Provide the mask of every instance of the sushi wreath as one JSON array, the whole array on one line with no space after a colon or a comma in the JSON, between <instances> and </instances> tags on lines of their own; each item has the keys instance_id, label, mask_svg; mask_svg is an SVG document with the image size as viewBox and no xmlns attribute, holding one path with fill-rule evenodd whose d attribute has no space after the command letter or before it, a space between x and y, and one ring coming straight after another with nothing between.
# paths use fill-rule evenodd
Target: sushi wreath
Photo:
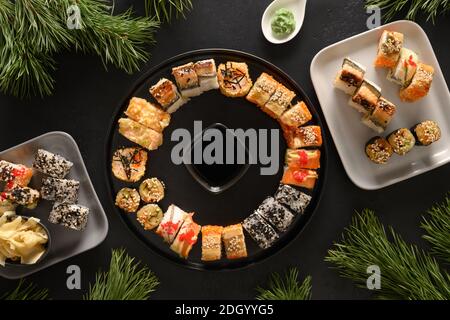
<instances>
[{"instance_id":1,"label":"sushi wreath","mask_svg":"<svg viewBox=\"0 0 450 320\"><path fill-rule=\"evenodd\" d=\"M296 83L280 70L266 61L251 55L236 51L221 49L211 49L187 53L168 60L147 73L121 105L110 132L110 138L107 148L108 173L113 201L118 212L132 230L152 249L165 257L193 268L208 269L224 269L248 265L271 255L295 238L308 221L317 205L323 184L326 155L322 128L320 120L307 97ZM179 166L172 163L169 156L164 162L159 154L164 152L170 154L165 137L178 127L187 127L186 122L191 120L216 121L220 111L207 113L204 108L214 109L219 104L228 109L224 117L235 119L237 124L261 118L262 127L278 128L282 156L277 174L269 176L245 177L256 183L251 191L245 183L237 183L226 192L214 195L195 194L197 189L183 186L192 183L192 177L183 177L188 170L182 170L180 180L173 176ZM244 195L243 199L236 201L235 195Z\"/></svg>"}]
</instances>

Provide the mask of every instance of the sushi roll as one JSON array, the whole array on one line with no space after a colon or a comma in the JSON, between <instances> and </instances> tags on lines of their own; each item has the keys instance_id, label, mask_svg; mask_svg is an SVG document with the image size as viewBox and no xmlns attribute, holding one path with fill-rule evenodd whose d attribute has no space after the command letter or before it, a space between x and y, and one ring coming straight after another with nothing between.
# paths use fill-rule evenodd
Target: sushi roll
<instances>
[{"instance_id":1,"label":"sushi roll","mask_svg":"<svg viewBox=\"0 0 450 320\"><path fill-rule=\"evenodd\" d=\"M38 201L40 197L39 191L33 189L28 187L21 187L17 186L12 189L1 193L0 198L4 200L8 200L12 203L18 205L24 206L30 209L34 209L37 205Z\"/></svg>"},{"instance_id":2,"label":"sushi roll","mask_svg":"<svg viewBox=\"0 0 450 320\"><path fill-rule=\"evenodd\" d=\"M137 148L132 147L128 148L121 148L116 150L113 155L112 160L112 171L115 177L120 180L127 182L136 182L140 180L144 175L146 170L146 165L148 157L148 152L141 148Z\"/></svg>"},{"instance_id":3,"label":"sushi roll","mask_svg":"<svg viewBox=\"0 0 450 320\"><path fill-rule=\"evenodd\" d=\"M377 164L385 164L390 158L393 154L393 148L386 139L378 136L371 139L366 143L365 150L367 157L373 162Z\"/></svg>"},{"instance_id":4,"label":"sushi roll","mask_svg":"<svg viewBox=\"0 0 450 320\"><path fill-rule=\"evenodd\" d=\"M263 72L258 78L248 94L247 93L246 99L251 102L259 106L259 107L263 107L269 100L276 90L278 85L278 83L273 77L268 74Z\"/></svg>"},{"instance_id":5,"label":"sushi roll","mask_svg":"<svg viewBox=\"0 0 450 320\"><path fill-rule=\"evenodd\" d=\"M164 241L170 244L173 242L184 221L189 215L178 207L172 204L169 207L164 215L164 216L156 231L156 233L162 237Z\"/></svg>"},{"instance_id":6,"label":"sushi roll","mask_svg":"<svg viewBox=\"0 0 450 320\"><path fill-rule=\"evenodd\" d=\"M434 67L418 62L416 72L412 79L411 83L407 87L400 90L400 97L402 101L413 102L418 100L426 96L430 90L433 78L434 72Z\"/></svg>"},{"instance_id":7,"label":"sushi roll","mask_svg":"<svg viewBox=\"0 0 450 320\"><path fill-rule=\"evenodd\" d=\"M396 64L399 59L401 50L403 45L404 37L402 33L392 31L384 30L379 41L377 56L374 63L375 67L388 68L393 68Z\"/></svg>"},{"instance_id":8,"label":"sushi roll","mask_svg":"<svg viewBox=\"0 0 450 320\"><path fill-rule=\"evenodd\" d=\"M165 112L153 104L144 99L133 97L130 101L127 109L125 113L129 118L145 126L158 132L161 132L169 125L171 117L169 113Z\"/></svg>"},{"instance_id":9,"label":"sushi roll","mask_svg":"<svg viewBox=\"0 0 450 320\"><path fill-rule=\"evenodd\" d=\"M79 205L73 204L59 203L55 203L49 216L48 221L54 224L58 224L64 227L78 231L84 230L87 224L88 220L89 212L89 208Z\"/></svg>"},{"instance_id":10,"label":"sushi roll","mask_svg":"<svg viewBox=\"0 0 450 320\"><path fill-rule=\"evenodd\" d=\"M176 81L178 87L183 98L188 98L197 96L202 93L200 86L199 79L196 72L195 73L194 64L191 62L186 64L172 68L172 74Z\"/></svg>"},{"instance_id":11,"label":"sushi roll","mask_svg":"<svg viewBox=\"0 0 450 320\"><path fill-rule=\"evenodd\" d=\"M322 144L322 137L321 130L320 126L310 125L312 126L308 126L296 128L282 126L284 137L286 141L289 148L295 149L307 147L320 147Z\"/></svg>"},{"instance_id":12,"label":"sushi roll","mask_svg":"<svg viewBox=\"0 0 450 320\"><path fill-rule=\"evenodd\" d=\"M136 215L137 221L141 224L145 231L146 230L151 230L157 227L160 223L163 218L163 213L161 209L158 205L154 204L149 204L144 206L140 209L139 210Z\"/></svg>"},{"instance_id":13,"label":"sushi roll","mask_svg":"<svg viewBox=\"0 0 450 320\"><path fill-rule=\"evenodd\" d=\"M174 241L170 247L171 250L175 252L181 257L187 259L191 250L196 243L198 239L198 235L201 229L201 226L194 222L190 214L185 220L179 232Z\"/></svg>"},{"instance_id":14,"label":"sushi roll","mask_svg":"<svg viewBox=\"0 0 450 320\"><path fill-rule=\"evenodd\" d=\"M411 50L406 48L402 48L400 52L400 56L398 60L396 65L392 68L388 74L387 79L400 85L403 87L407 87L410 83L412 79L416 72L417 66L419 62L419 58L417 54Z\"/></svg>"},{"instance_id":15,"label":"sushi roll","mask_svg":"<svg viewBox=\"0 0 450 320\"><path fill-rule=\"evenodd\" d=\"M374 109L371 114L367 114L363 117L362 122L367 126L379 133L382 133L387 127L394 116L396 111L396 106L391 102L382 97L380 97Z\"/></svg>"},{"instance_id":16,"label":"sushi roll","mask_svg":"<svg viewBox=\"0 0 450 320\"><path fill-rule=\"evenodd\" d=\"M243 223L243 226L245 229L260 248L266 249L272 246L279 237L277 233L273 227L267 222L256 212L246 218Z\"/></svg>"},{"instance_id":17,"label":"sushi roll","mask_svg":"<svg viewBox=\"0 0 450 320\"><path fill-rule=\"evenodd\" d=\"M149 150L155 150L162 145L163 139L163 134L152 129L148 128L137 122L128 118L122 118L118 120L119 126L119 133L129 140Z\"/></svg>"},{"instance_id":18,"label":"sushi roll","mask_svg":"<svg viewBox=\"0 0 450 320\"><path fill-rule=\"evenodd\" d=\"M163 182L156 178L150 178L145 180L144 180L139 187L139 193L142 200L147 203L155 203L161 201L164 197L165 193L164 188L165 190L165 186Z\"/></svg>"},{"instance_id":19,"label":"sushi roll","mask_svg":"<svg viewBox=\"0 0 450 320\"><path fill-rule=\"evenodd\" d=\"M317 149L287 149L286 151L285 162L287 166L291 168L296 170L301 169L316 169L320 168L320 158L321 152Z\"/></svg>"},{"instance_id":20,"label":"sushi roll","mask_svg":"<svg viewBox=\"0 0 450 320\"><path fill-rule=\"evenodd\" d=\"M7 199L2 197L0 193L0 218L4 213L9 212L15 212L17 205L15 204L11 201Z\"/></svg>"},{"instance_id":21,"label":"sushi roll","mask_svg":"<svg viewBox=\"0 0 450 320\"><path fill-rule=\"evenodd\" d=\"M218 68L217 74L218 78L219 86L221 93L228 97L242 97L247 95L250 90L252 86L252 81L250 77L248 67L246 63L236 62L231 62L229 61L224 64L220 64Z\"/></svg>"},{"instance_id":22,"label":"sushi roll","mask_svg":"<svg viewBox=\"0 0 450 320\"><path fill-rule=\"evenodd\" d=\"M291 212L272 197L267 197L257 209L256 212L260 215L280 232L285 232L291 224L294 219L294 215Z\"/></svg>"},{"instance_id":23,"label":"sushi roll","mask_svg":"<svg viewBox=\"0 0 450 320\"><path fill-rule=\"evenodd\" d=\"M279 83L275 91L264 106L261 107L262 110L270 116L276 119L280 118L285 111L286 111L291 104L291 101L295 98L296 94L292 91L287 88L283 85Z\"/></svg>"},{"instance_id":24,"label":"sushi roll","mask_svg":"<svg viewBox=\"0 0 450 320\"><path fill-rule=\"evenodd\" d=\"M222 252L221 239L223 230L223 226L215 226L210 225L206 226L203 226L201 230L202 236L202 252L201 261L213 261L221 259Z\"/></svg>"},{"instance_id":25,"label":"sushi roll","mask_svg":"<svg viewBox=\"0 0 450 320\"><path fill-rule=\"evenodd\" d=\"M387 139L389 143L392 147L394 152L398 154L399 155L404 155L410 151L414 146L416 142L414 136L411 132L411 131L406 128L402 128L395 131L389 135Z\"/></svg>"},{"instance_id":26,"label":"sushi roll","mask_svg":"<svg viewBox=\"0 0 450 320\"><path fill-rule=\"evenodd\" d=\"M55 201L61 203L76 203L78 200L78 194L80 186L79 181L73 180L62 179L47 177L42 180L41 193L42 198L46 200Z\"/></svg>"},{"instance_id":27,"label":"sushi roll","mask_svg":"<svg viewBox=\"0 0 450 320\"><path fill-rule=\"evenodd\" d=\"M173 113L178 110L181 106L189 101L189 99L183 98L179 93L177 88L173 82L165 78L162 78L154 85L149 90L151 94L163 108L167 113Z\"/></svg>"},{"instance_id":28,"label":"sushi roll","mask_svg":"<svg viewBox=\"0 0 450 320\"><path fill-rule=\"evenodd\" d=\"M381 95L381 89L375 84L367 80L363 80L361 86L356 90L354 94L349 101L349 105L354 108L358 111L364 114L371 114L375 108L379 99Z\"/></svg>"},{"instance_id":29,"label":"sushi roll","mask_svg":"<svg viewBox=\"0 0 450 320\"><path fill-rule=\"evenodd\" d=\"M310 202L312 198L308 195L298 190L291 186L283 184L280 185L275 195L275 199L280 203L290 208L294 212L298 214L303 214Z\"/></svg>"},{"instance_id":30,"label":"sushi roll","mask_svg":"<svg viewBox=\"0 0 450 320\"><path fill-rule=\"evenodd\" d=\"M304 125L312 119L312 115L306 105L302 100L296 104L286 111L282 115L279 119L280 124L289 127L298 127Z\"/></svg>"},{"instance_id":31,"label":"sushi roll","mask_svg":"<svg viewBox=\"0 0 450 320\"><path fill-rule=\"evenodd\" d=\"M15 186L24 187L28 185L33 175L33 170L21 164L16 164L1 160L0 163L0 181L6 182L6 190L11 189L15 187Z\"/></svg>"},{"instance_id":32,"label":"sushi roll","mask_svg":"<svg viewBox=\"0 0 450 320\"><path fill-rule=\"evenodd\" d=\"M33 167L40 172L55 178L64 178L68 174L74 164L61 156L42 149L38 149L33 165Z\"/></svg>"},{"instance_id":33,"label":"sushi roll","mask_svg":"<svg viewBox=\"0 0 450 320\"><path fill-rule=\"evenodd\" d=\"M416 144L418 145L427 146L437 141L441 138L441 131L437 123L431 120L427 120L420 123L413 127L411 130L416 139Z\"/></svg>"},{"instance_id":34,"label":"sushi roll","mask_svg":"<svg viewBox=\"0 0 450 320\"><path fill-rule=\"evenodd\" d=\"M194 65L194 69L198 77L201 92L205 92L211 90L220 88L217 77L217 70L214 58L205 60L197 61Z\"/></svg>"},{"instance_id":35,"label":"sushi roll","mask_svg":"<svg viewBox=\"0 0 450 320\"><path fill-rule=\"evenodd\" d=\"M231 225L223 228L222 235L222 240L224 245L226 257L229 259L237 259L247 257L247 251L243 229L241 224L234 224L236 225Z\"/></svg>"},{"instance_id":36,"label":"sushi roll","mask_svg":"<svg viewBox=\"0 0 450 320\"><path fill-rule=\"evenodd\" d=\"M135 189L127 188L123 188L117 193L115 201L115 205L124 211L128 213L132 213L137 211L139 207L140 203L140 197L139 192Z\"/></svg>"},{"instance_id":37,"label":"sushi roll","mask_svg":"<svg viewBox=\"0 0 450 320\"><path fill-rule=\"evenodd\" d=\"M315 185L318 178L317 172L313 170L303 169L296 170L288 167L285 170L281 181L283 184L292 185L309 189L313 189Z\"/></svg>"},{"instance_id":38,"label":"sushi roll","mask_svg":"<svg viewBox=\"0 0 450 320\"><path fill-rule=\"evenodd\" d=\"M337 75L334 82L334 86L338 89L344 92L349 95L353 95L356 90L361 84L363 82L366 71L366 68L360 64L354 61L349 58L344 58L341 69Z\"/></svg>"}]
</instances>

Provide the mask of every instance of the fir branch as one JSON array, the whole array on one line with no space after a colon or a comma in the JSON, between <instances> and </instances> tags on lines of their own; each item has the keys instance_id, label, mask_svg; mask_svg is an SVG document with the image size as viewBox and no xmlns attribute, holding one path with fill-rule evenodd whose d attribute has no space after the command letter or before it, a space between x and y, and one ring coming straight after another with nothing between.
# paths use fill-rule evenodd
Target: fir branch
<instances>
[{"instance_id":1,"label":"fir branch","mask_svg":"<svg viewBox=\"0 0 450 320\"><path fill-rule=\"evenodd\" d=\"M336 243L334 248L329 251L325 260L332 263L340 272L342 276L352 279L361 287L365 287L368 276L366 272L368 265L378 265L381 270L381 289L376 292L378 298L393 299L411 299L416 300L427 299L450 299L450 276L445 271L441 271L435 259L415 246L406 244L390 227L391 242L388 237L383 226L373 212L365 209L361 214L357 214L353 219L352 224L345 230L340 243Z\"/></svg>"},{"instance_id":2,"label":"fir branch","mask_svg":"<svg viewBox=\"0 0 450 320\"><path fill-rule=\"evenodd\" d=\"M145 0L145 7L147 16L155 16L159 22L172 22L173 17L178 18L181 16L184 18L186 17L186 12L190 11L193 7L192 0Z\"/></svg>"},{"instance_id":3,"label":"fir branch","mask_svg":"<svg viewBox=\"0 0 450 320\"><path fill-rule=\"evenodd\" d=\"M113 250L109 270L106 272L97 274L95 284L91 286L88 294L84 296L84 300L145 300L149 299L150 295L155 289L159 282L156 276L146 267L140 267L140 263L135 261L135 259L127 255L123 249L118 250Z\"/></svg>"},{"instance_id":4,"label":"fir branch","mask_svg":"<svg viewBox=\"0 0 450 320\"><path fill-rule=\"evenodd\" d=\"M47 300L49 294L48 289L38 289L34 284L30 283L25 287L25 280L21 279L17 287L13 291L6 294L1 297L0 296L0 300Z\"/></svg>"},{"instance_id":5,"label":"fir branch","mask_svg":"<svg viewBox=\"0 0 450 320\"><path fill-rule=\"evenodd\" d=\"M423 236L432 246L433 253L445 261L450 264L450 198L447 196L443 203L435 206L430 210L428 211L429 217L428 219L424 218L424 220L421 226L426 232L427 234Z\"/></svg>"},{"instance_id":6,"label":"fir branch","mask_svg":"<svg viewBox=\"0 0 450 320\"><path fill-rule=\"evenodd\" d=\"M311 299L311 276L306 277L304 281L300 284L298 280L298 268L292 268L282 277L277 273L272 274L268 284L268 289L257 287L258 295L256 299L261 300L307 300Z\"/></svg>"}]
</instances>

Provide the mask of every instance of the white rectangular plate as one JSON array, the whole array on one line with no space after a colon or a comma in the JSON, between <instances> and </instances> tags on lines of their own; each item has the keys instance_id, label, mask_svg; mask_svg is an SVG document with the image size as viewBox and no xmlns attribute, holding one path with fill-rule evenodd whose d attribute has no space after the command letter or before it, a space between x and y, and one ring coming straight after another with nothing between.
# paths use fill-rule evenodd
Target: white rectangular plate
<instances>
[{"instance_id":1,"label":"white rectangular plate","mask_svg":"<svg viewBox=\"0 0 450 320\"><path fill-rule=\"evenodd\" d=\"M397 21L346 39L321 50L312 61L310 71L313 84L323 112L345 170L352 181L361 188L371 190L382 188L426 172L450 162L450 94L446 83L430 42L425 32L418 24L408 21ZM365 78L373 81L381 87L383 96L397 105L397 113L382 136L386 136L396 129L403 127L409 128L424 120L436 120L442 130L442 138L437 142L427 147L416 146L405 156L393 155L387 164L379 165L372 163L365 155L365 144L371 137L379 135L361 123L361 114L348 105L349 96L339 90L334 88L333 83L345 57L349 57L366 66L367 70ZM399 96L399 86L386 79L387 69L373 68L373 62L375 58L379 39L383 30L401 31L405 36L404 46L418 53L421 61L431 65L435 68L435 74L431 89L427 97L414 103L401 102Z\"/></svg>"},{"instance_id":2,"label":"white rectangular plate","mask_svg":"<svg viewBox=\"0 0 450 320\"><path fill-rule=\"evenodd\" d=\"M94 189L77 145L71 136L63 132L50 132L0 153L0 159L15 163L19 163L31 167L38 149L44 149L62 156L75 164L66 178L80 181L79 204L89 207L90 212L86 228L82 231L76 231L48 222L48 217L52 207L52 203L41 199L36 209L30 210L18 207L17 214L39 218L50 232L51 244L49 254L41 261L34 265L12 265L0 266L0 276L10 279L16 279L24 277L71 257L93 248L101 243L106 237L108 230L108 224L106 216ZM42 175L35 171L29 187L40 190Z\"/></svg>"}]
</instances>

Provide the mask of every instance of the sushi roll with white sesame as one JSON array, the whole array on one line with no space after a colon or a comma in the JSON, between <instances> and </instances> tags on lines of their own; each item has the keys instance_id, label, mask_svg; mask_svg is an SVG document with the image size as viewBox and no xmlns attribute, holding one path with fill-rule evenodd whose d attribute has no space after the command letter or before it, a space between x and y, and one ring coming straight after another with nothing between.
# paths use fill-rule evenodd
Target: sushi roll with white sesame
<instances>
[{"instance_id":1,"label":"sushi roll with white sesame","mask_svg":"<svg viewBox=\"0 0 450 320\"><path fill-rule=\"evenodd\" d=\"M366 71L366 68L360 64L354 61L349 58L345 58L342 64L342 67L335 78L334 85L337 89L341 90L349 95L353 95L356 90L361 84L363 82Z\"/></svg>"},{"instance_id":2,"label":"sushi roll with white sesame","mask_svg":"<svg viewBox=\"0 0 450 320\"><path fill-rule=\"evenodd\" d=\"M364 79L361 85L355 92L354 95L349 99L349 105L354 108L358 111L364 114L369 114L373 112L381 95L381 89L377 85L372 82Z\"/></svg>"},{"instance_id":3,"label":"sushi roll with white sesame","mask_svg":"<svg viewBox=\"0 0 450 320\"><path fill-rule=\"evenodd\" d=\"M259 247L263 249L266 249L272 246L276 240L278 240L279 236L272 226L267 222L256 212L255 212L249 216L244 220L243 225L244 228L250 235Z\"/></svg>"},{"instance_id":4,"label":"sushi roll with white sesame","mask_svg":"<svg viewBox=\"0 0 450 320\"><path fill-rule=\"evenodd\" d=\"M260 215L280 232L285 232L289 227L294 219L294 215L291 212L272 197L267 197L261 204L257 209L256 212Z\"/></svg>"},{"instance_id":5,"label":"sushi roll with white sesame","mask_svg":"<svg viewBox=\"0 0 450 320\"><path fill-rule=\"evenodd\" d=\"M194 65L194 69L198 77L200 89L201 92L205 92L211 90L220 88L217 77L217 70L216 65L214 59L207 59L205 60L197 61Z\"/></svg>"},{"instance_id":6,"label":"sushi roll with white sesame","mask_svg":"<svg viewBox=\"0 0 450 320\"><path fill-rule=\"evenodd\" d=\"M162 78L154 85L149 90L151 94L163 108L167 113L173 113L179 109L183 105L189 101L189 99L183 98L179 92L175 84L171 81L165 78Z\"/></svg>"},{"instance_id":7,"label":"sushi roll with white sesame","mask_svg":"<svg viewBox=\"0 0 450 320\"><path fill-rule=\"evenodd\" d=\"M48 221L54 224L58 224L69 229L79 231L84 230L87 224L88 220L89 212L89 208L82 206L74 204L60 203L55 203L49 216Z\"/></svg>"},{"instance_id":8,"label":"sushi roll with white sesame","mask_svg":"<svg viewBox=\"0 0 450 320\"><path fill-rule=\"evenodd\" d=\"M302 192L291 186L282 184L281 183L275 195L275 198L279 203L288 207L294 212L298 214L303 214L310 202L312 198L308 195Z\"/></svg>"},{"instance_id":9,"label":"sushi roll with white sesame","mask_svg":"<svg viewBox=\"0 0 450 320\"><path fill-rule=\"evenodd\" d=\"M441 131L438 125L435 121L430 120L426 120L414 126L411 131L416 139L416 145L427 146L437 141L441 138Z\"/></svg>"},{"instance_id":10,"label":"sushi roll with white sesame","mask_svg":"<svg viewBox=\"0 0 450 320\"><path fill-rule=\"evenodd\" d=\"M33 209L37 206L40 195L39 191L28 187L21 187L17 186L13 188L0 194L0 198L4 200L9 200L13 204L24 206L29 209Z\"/></svg>"},{"instance_id":11,"label":"sushi roll with white sesame","mask_svg":"<svg viewBox=\"0 0 450 320\"><path fill-rule=\"evenodd\" d=\"M416 142L414 135L413 135L409 129L405 128L400 128L389 135L387 139L389 143L392 147L394 152L398 154L399 155L404 155L408 153L414 146Z\"/></svg>"},{"instance_id":12,"label":"sushi roll with white sesame","mask_svg":"<svg viewBox=\"0 0 450 320\"><path fill-rule=\"evenodd\" d=\"M199 95L203 92L200 88L199 78L194 68L194 64L191 62L186 64L172 68L172 74L176 81L178 87L183 98L187 98L194 97Z\"/></svg>"},{"instance_id":13,"label":"sushi roll with white sesame","mask_svg":"<svg viewBox=\"0 0 450 320\"><path fill-rule=\"evenodd\" d=\"M74 164L61 156L42 149L38 149L33 165L33 167L40 172L56 178L64 178L68 174Z\"/></svg>"},{"instance_id":14,"label":"sushi roll with white sesame","mask_svg":"<svg viewBox=\"0 0 450 320\"><path fill-rule=\"evenodd\" d=\"M42 180L41 193L42 198L47 200L54 201L62 203L76 203L78 200L78 194L80 186L79 182L75 180L62 179L47 177Z\"/></svg>"},{"instance_id":15,"label":"sushi roll with white sesame","mask_svg":"<svg viewBox=\"0 0 450 320\"><path fill-rule=\"evenodd\" d=\"M400 56L400 52L402 48L404 39L404 35L401 33L392 31L384 30L380 38L378 47L377 56L374 63L375 67L388 68L394 68Z\"/></svg>"},{"instance_id":16,"label":"sushi roll with white sesame","mask_svg":"<svg viewBox=\"0 0 450 320\"><path fill-rule=\"evenodd\" d=\"M392 147L386 139L378 136L369 140L366 144L365 151L368 158L373 162L377 164L385 164L390 158L394 153Z\"/></svg>"},{"instance_id":17,"label":"sushi roll with white sesame","mask_svg":"<svg viewBox=\"0 0 450 320\"><path fill-rule=\"evenodd\" d=\"M396 111L396 106L391 102L382 97L380 97L373 111L369 114L367 114L362 118L362 122L367 126L379 133L382 133L387 127L394 116Z\"/></svg>"},{"instance_id":18,"label":"sushi roll with white sesame","mask_svg":"<svg viewBox=\"0 0 450 320\"><path fill-rule=\"evenodd\" d=\"M392 68L388 74L387 79L400 85L403 87L407 87L410 83L416 72L417 66L419 62L419 58L417 54L413 51L406 48L402 48L400 52L400 56L395 67Z\"/></svg>"}]
</instances>

